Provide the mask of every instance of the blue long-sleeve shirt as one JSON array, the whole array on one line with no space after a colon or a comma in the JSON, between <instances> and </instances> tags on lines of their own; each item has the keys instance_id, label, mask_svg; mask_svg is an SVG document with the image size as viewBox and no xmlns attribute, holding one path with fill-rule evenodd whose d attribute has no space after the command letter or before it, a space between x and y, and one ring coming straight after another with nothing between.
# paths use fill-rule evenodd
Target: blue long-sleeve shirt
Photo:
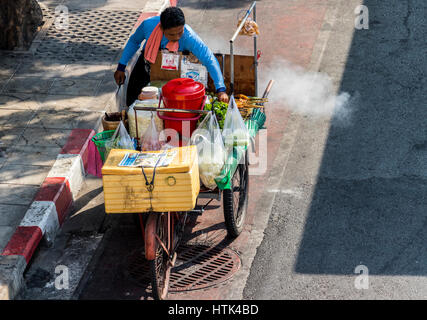
<instances>
[{"instance_id":1,"label":"blue long-sleeve shirt","mask_svg":"<svg viewBox=\"0 0 427 320\"><path fill-rule=\"evenodd\" d=\"M207 69L214 83L217 92L224 91L226 90L222 73L221 72L219 64L212 52L192 29L191 27L185 24L183 34L179 40L179 51L183 51L187 50L193 53ZM133 34L129 39L124 49L119 63L118 70L123 70L131 58L140 47L143 40L148 40L154 29L160 21L160 16L154 16L143 21ZM169 41L164 35L160 44L160 49L164 49ZM145 42L144 44L143 50L145 47Z\"/></svg>"}]
</instances>

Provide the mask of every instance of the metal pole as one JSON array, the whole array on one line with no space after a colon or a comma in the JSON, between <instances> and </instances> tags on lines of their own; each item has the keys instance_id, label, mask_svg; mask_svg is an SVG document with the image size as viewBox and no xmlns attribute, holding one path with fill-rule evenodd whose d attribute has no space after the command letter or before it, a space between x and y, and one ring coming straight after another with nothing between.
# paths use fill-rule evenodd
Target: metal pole
<instances>
[{"instance_id":1,"label":"metal pole","mask_svg":"<svg viewBox=\"0 0 427 320\"><path fill-rule=\"evenodd\" d=\"M233 46L234 40L235 40L246 21L250 14L251 14L252 10L255 10L256 2L255 0L247 11L244 17L238 27L232 38L230 40L230 87L231 93L229 94L234 94L234 59ZM255 52L255 61L257 60L256 39L255 37L255 44L254 42ZM257 75L255 72L255 80L256 94L257 92ZM254 14L254 21L255 19L256 18Z\"/></svg>"},{"instance_id":2,"label":"metal pole","mask_svg":"<svg viewBox=\"0 0 427 320\"><path fill-rule=\"evenodd\" d=\"M254 64L255 82L255 95L257 98L258 94L258 80L257 69L258 65L257 42L257 36L255 33L254 38ZM256 21L256 0L254 3L253 14L253 19L255 23Z\"/></svg>"},{"instance_id":3,"label":"metal pole","mask_svg":"<svg viewBox=\"0 0 427 320\"><path fill-rule=\"evenodd\" d=\"M224 78L225 75L225 54L222 54L222 74Z\"/></svg>"},{"instance_id":4,"label":"metal pole","mask_svg":"<svg viewBox=\"0 0 427 320\"><path fill-rule=\"evenodd\" d=\"M230 94L231 96L234 92L234 61L233 46L233 42L234 41L230 40Z\"/></svg>"},{"instance_id":5,"label":"metal pole","mask_svg":"<svg viewBox=\"0 0 427 320\"><path fill-rule=\"evenodd\" d=\"M240 24L237 29L230 41L233 42L235 42L234 41L238 35L240 31L245 23L251 12L254 8L256 3L256 1L254 1L249 9L246 13Z\"/></svg>"}]
</instances>

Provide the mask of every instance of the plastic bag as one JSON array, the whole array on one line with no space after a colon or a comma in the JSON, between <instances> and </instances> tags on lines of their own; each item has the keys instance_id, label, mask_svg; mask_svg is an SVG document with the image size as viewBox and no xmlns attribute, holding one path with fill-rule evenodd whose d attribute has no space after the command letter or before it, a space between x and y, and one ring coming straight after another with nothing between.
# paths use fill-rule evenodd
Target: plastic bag
<instances>
[{"instance_id":1,"label":"plastic bag","mask_svg":"<svg viewBox=\"0 0 427 320\"><path fill-rule=\"evenodd\" d=\"M225 162L226 157L226 153L220 129L215 115L211 112L204 119L193 133L190 140L190 145L196 145L198 153L199 175L201 181L206 188L211 189L215 189L217 186L214 179L220 174Z\"/></svg>"},{"instance_id":2,"label":"plastic bag","mask_svg":"<svg viewBox=\"0 0 427 320\"><path fill-rule=\"evenodd\" d=\"M141 139L141 151L156 151L161 150L162 146L162 145L159 138L159 132L156 126L156 125L153 112L151 112L151 120L150 124L146 130L145 131Z\"/></svg>"},{"instance_id":3,"label":"plastic bag","mask_svg":"<svg viewBox=\"0 0 427 320\"><path fill-rule=\"evenodd\" d=\"M239 35L243 35L250 36L258 35L260 34L258 24L254 21L253 21L251 17L248 17L239 33ZM240 24L243 18L240 18L238 22L237 27L241 25Z\"/></svg>"},{"instance_id":4,"label":"plastic bag","mask_svg":"<svg viewBox=\"0 0 427 320\"><path fill-rule=\"evenodd\" d=\"M140 54L140 50L138 50L133 56L128 63L125 70L125 80L123 84L119 85L115 95L116 107L117 110L121 112L122 110L127 108L127 91L129 79L135 65L138 59Z\"/></svg>"},{"instance_id":5,"label":"plastic bag","mask_svg":"<svg viewBox=\"0 0 427 320\"><path fill-rule=\"evenodd\" d=\"M247 146L249 142L249 132L246 126L235 102L234 96L231 96L227 111L225 118L223 130L222 135L224 142L224 144L227 149L232 148L235 146Z\"/></svg>"},{"instance_id":6,"label":"plastic bag","mask_svg":"<svg viewBox=\"0 0 427 320\"><path fill-rule=\"evenodd\" d=\"M120 121L120 123L117 128L112 137L112 138L105 142L106 156L107 157L109 153L112 149L124 149L135 150L135 148L134 143L132 139L129 135L122 121Z\"/></svg>"},{"instance_id":7,"label":"plastic bag","mask_svg":"<svg viewBox=\"0 0 427 320\"><path fill-rule=\"evenodd\" d=\"M129 132L130 136L140 139L150 125L151 121L152 113L151 111L143 111L137 110L138 131L138 136L137 138L136 127L135 114L134 107L137 102L139 107L158 107L159 100L155 99L151 99L149 100L136 100L129 108L128 113ZM164 126L163 124L163 120L158 117L157 113L155 113L154 118L155 124L156 122L157 131L161 132Z\"/></svg>"},{"instance_id":8,"label":"plastic bag","mask_svg":"<svg viewBox=\"0 0 427 320\"><path fill-rule=\"evenodd\" d=\"M126 85L123 84L119 85L115 95L116 105L117 110L121 111L121 110L125 109L126 105L126 91L125 86Z\"/></svg>"}]
</instances>

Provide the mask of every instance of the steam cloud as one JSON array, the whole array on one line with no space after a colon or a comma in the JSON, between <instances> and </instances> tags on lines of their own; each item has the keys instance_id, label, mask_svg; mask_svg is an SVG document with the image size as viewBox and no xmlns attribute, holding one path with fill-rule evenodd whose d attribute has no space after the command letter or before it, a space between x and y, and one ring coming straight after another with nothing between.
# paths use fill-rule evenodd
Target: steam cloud
<instances>
[{"instance_id":1,"label":"steam cloud","mask_svg":"<svg viewBox=\"0 0 427 320\"><path fill-rule=\"evenodd\" d=\"M350 120L352 111L355 106L355 101L359 95L352 97L347 92L343 92L337 95L331 78L327 74L307 70L292 64L285 60L276 60L274 63L260 68L260 88L259 94L261 95L269 80L273 79L275 82L268 97L270 101L284 103L289 110L300 114L315 117L324 117L332 115L332 124L339 125L348 125Z\"/></svg>"}]
</instances>

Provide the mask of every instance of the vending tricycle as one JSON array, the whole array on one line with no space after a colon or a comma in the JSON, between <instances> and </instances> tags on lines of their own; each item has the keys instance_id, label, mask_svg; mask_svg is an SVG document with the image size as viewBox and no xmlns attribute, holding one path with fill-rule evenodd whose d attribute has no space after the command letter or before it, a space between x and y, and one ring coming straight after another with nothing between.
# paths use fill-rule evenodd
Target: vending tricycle
<instances>
[{"instance_id":1,"label":"vending tricycle","mask_svg":"<svg viewBox=\"0 0 427 320\"><path fill-rule=\"evenodd\" d=\"M168 292L170 275L177 258L177 251L189 214L202 214L212 200L222 200L224 217L228 236L235 238L242 232L248 204L249 172L248 150L249 144L233 146L228 152L220 174L215 179L216 189L205 189L200 184L197 146L182 142L178 147L160 151L142 152L151 158L147 160L154 161L154 165L150 166L128 167L119 165L129 153L136 152L131 150L114 149L110 151L102 169L105 206L106 213L132 213L138 215L144 241L145 257L150 263L152 294L155 299L166 299ZM233 54L233 43L251 12L255 22L255 1L243 18L237 30L230 41L230 54L215 54L223 70L225 82L232 94L237 92L249 102L250 107L241 106L240 110L249 133L250 138L254 138L266 121L264 105L272 84L270 81L261 99L257 97L257 66L259 55L256 46L256 35L254 39L254 56L239 56ZM205 109L205 96L202 97L200 108L171 108L160 95L159 106L150 108L134 105L135 119L138 111L150 111L157 112L159 117L166 117L171 114L177 115L175 121L186 123L191 115L193 121L202 115L214 111ZM151 81L160 80L167 81L180 78L178 73L162 70L157 62L151 66ZM168 158L166 166L158 164ZM207 87L212 87L211 79ZM204 199L202 205L200 199Z\"/></svg>"}]
</instances>

